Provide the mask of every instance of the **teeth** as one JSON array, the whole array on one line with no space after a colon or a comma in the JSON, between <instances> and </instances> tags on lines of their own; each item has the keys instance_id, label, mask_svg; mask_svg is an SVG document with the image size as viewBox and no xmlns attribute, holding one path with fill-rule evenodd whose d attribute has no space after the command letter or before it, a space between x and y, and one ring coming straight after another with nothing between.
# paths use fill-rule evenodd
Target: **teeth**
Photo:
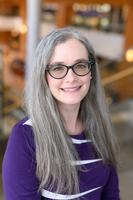
<instances>
[{"instance_id":1,"label":"teeth","mask_svg":"<svg viewBox=\"0 0 133 200\"><path fill-rule=\"evenodd\" d=\"M71 91L69 92L75 91L79 89L79 87L75 87L73 88L65 88L62 90L68 92Z\"/></svg>"}]
</instances>

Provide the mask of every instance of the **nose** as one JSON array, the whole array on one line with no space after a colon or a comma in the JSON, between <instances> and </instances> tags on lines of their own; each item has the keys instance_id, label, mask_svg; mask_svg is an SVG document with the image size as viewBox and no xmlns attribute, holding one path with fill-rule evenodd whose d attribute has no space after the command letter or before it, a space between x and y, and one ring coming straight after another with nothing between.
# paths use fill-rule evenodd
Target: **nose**
<instances>
[{"instance_id":1,"label":"nose","mask_svg":"<svg viewBox=\"0 0 133 200\"><path fill-rule=\"evenodd\" d=\"M65 81L66 80L70 82L72 82L74 79L75 81L76 75L70 67L65 77Z\"/></svg>"}]
</instances>

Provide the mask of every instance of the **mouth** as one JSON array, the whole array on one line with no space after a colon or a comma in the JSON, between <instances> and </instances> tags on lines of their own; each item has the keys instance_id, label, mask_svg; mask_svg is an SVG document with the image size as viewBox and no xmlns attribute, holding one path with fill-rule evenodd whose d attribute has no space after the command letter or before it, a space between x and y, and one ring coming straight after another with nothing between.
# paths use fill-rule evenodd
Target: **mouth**
<instances>
[{"instance_id":1,"label":"mouth","mask_svg":"<svg viewBox=\"0 0 133 200\"><path fill-rule=\"evenodd\" d=\"M74 92L78 91L81 87L82 86L74 86L76 87L71 87L61 88L62 91L67 92Z\"/></svg>"}]
</instances>

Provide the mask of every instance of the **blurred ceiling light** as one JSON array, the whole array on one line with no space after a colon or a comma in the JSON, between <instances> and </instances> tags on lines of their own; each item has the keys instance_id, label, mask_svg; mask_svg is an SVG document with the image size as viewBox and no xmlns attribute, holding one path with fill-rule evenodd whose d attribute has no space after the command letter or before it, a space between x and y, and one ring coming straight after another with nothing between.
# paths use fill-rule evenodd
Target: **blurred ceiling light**
<instances>
[{"instance_id":1,"label":"blurred ceiling light","mask_svg":"<svg viewBox=\"0 0 133 200\"><path fill-rule=\"evenodd\" d=\"M21 24L20 28L20 32L21 34L25 34L27 32L27 28L26 24Z\"/></svg>"},{"instance_id":2,"label":"blurred ceiling light","mask_svg":"<svg viewBox=\"0 0 133 200\"><path fill-rule=\"evenodd\" d=\"M90 26L94 27L98 26L99 21L98 18L94 17L90 17L92 18L88 18L85 20L85 24Z\"/></svg>"},{"instance_id":3,"label":"blurred ceiling light","mask_svg":"<svg viewBox=\"0 0 133 200\"><path fill-rule=\"evenodd\" d=\"M127 50L126 53L126 58L127 62L133 62L133 48L131 48Z\"/></svg>"},{"instance_id":4,"label":"blurred ceiling light","mask_svg":"<svg viewBox=\"0 0 133 200\"><path fill-rule=\"evenodd\" d=\"M100 21L100 25L103 27L107 27L109 24L109 19L107 18L102 18Z\"/></svg>"},{"instance_id":5,"label":"blurred ceiling light","mask_svg":"<svg viewBox=\"0 0 133 200\"><path fill-rule=\"evenodd\" d=\"M74 3L73 6L72 6L74 11L79 11L80 9L80 5L78 3Z\"/></svg>"},{"instance_id":6,"label":"blurred ceiling light","mask_svg":"<svg viewBox=\"0 0 133 200\"><path fill-rule=\"evenodd\" d=\"M81 4L80 7L80 8L82 11L86 11L87 9L86 5L85 4Z\"/></svg>"},{"instance_id":7,"label":"blurred ceiling light","mask_svg":"<svg viewBox=\"0 0 133 200\"><path fill-rule=\"evenodd\" d=\"M73 19L76 24L82 24L84 22L82 17L77 15L78 16L73 17L75 18Z\"/></svg>"},{"instance_id":8,"label":"blurred ceiling light","mask_svg":"<svg viewBox=\"0 0 133 200\"><path fill-rule=\"evenodd\" d=\"M96 11L100 13L101 11L102 13L101 7L102 6L98 4L97 6L96 4Z\"/></svg>"},{"instance_id":9,"label":"blurred ceiling light","mask_svg":"<svg viewBox=\"0 0 133 200\"><path fill-rule=\"evenodd\" d=\"M111 5L109 4L105 4L101 5L101 11L105 12L109 12L111 9Z\"/></svg>"},{"instance_id":10,"label":"blurred ceiling light","mask_svg":"<svg viewBox=\"0 0 133 200\"><path fill-rule=\"evenodd\" d=\"M87 9L87 8L86 4L82 4L74 3L73 6L72 6L74 11L86 11Z\"/></svg>"}]
</instances>

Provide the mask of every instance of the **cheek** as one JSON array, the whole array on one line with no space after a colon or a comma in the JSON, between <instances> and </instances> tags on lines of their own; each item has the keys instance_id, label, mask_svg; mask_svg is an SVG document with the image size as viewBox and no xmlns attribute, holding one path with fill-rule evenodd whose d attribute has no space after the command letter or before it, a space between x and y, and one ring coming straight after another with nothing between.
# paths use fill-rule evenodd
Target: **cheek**
<instances>
[{"instance_id":1,"label":"cheek","mask_svg":"<svg viewBox=\"0 0 133 200\"><path fill-rule=\"evenodd\" d=\"M48 73L46 76L47 83L52 94L53 92L54 91L59 87L59 84L60 86L59 80L52 78Z\"/></svg>"},{"instance_id":2,"label":"cheek","mask_svg":"<svg viewBox=\"0 0 133 200\"><path fill-rule=\"evenodd\" d=\"M84 77L83 82L87 85L89 86L92 78L91 75L91 73L88 74L88 75Z\"/></svg>"},{"instance_id":3,"label":"cheek","mask_svg":"<svg viewBox=\"0 0 133 200\"><path fill-rule=\"evenodd\" d=\"M49 88L53 87L51 86L54 85L54 79L48 74L46 74L46 80L49 87Z\"/></svg>"}]
</instances>

